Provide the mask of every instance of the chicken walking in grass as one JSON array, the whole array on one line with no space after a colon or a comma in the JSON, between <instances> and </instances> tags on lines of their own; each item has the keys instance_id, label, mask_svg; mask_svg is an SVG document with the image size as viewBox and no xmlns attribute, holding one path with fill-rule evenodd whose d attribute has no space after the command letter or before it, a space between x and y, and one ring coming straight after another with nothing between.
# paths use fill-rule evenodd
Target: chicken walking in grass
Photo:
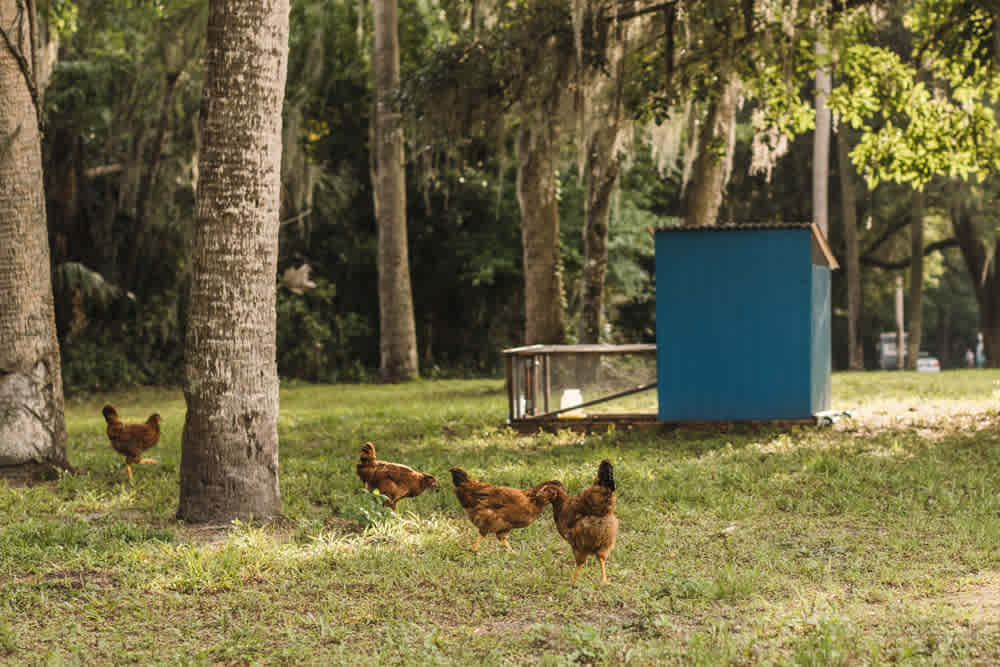
<instances>
[{"instance_id":1,"label":"chicken walking in grass","mask_svg":"<svg viewBox=\"0 0 1000 667\"><path fill-rule=\"evenodd\" d=\"M490 485L470 478L461 467L452 467L451 471L456 496L472 522L480 532L471 550L477 552L482 538L490 533L495 534L509 552L514 552L508 541L509 534L513 529L527 527L537 518L544 508L554 498L555 491L552 487L552 482L546 482L530 489L523 489Z\"/></svg>"},{"instance_id":2,"label":"chicken walking in grass","mask_svg":"<svg viewBox=\"0 0 1000 667\"><path fill-rule=\"evenodd\" d=\"M588 556L595 555L600 562L602 577L601 584L607 584L606 562L616 540L619 522L614 512L616 506L615 483L612 464L605 459L600 464L595 482L577 496L569 497L561 483L554 482L555 495L552 501L554 519L559 533L571 546L577 566L571 580L574 585Z\"/></svg>"},{"instance_id":3,"label":"chicken walking in grass","mask_svg":"<svg viewBox=\"0 0 1000 667\"><path fill-rule=\"evenodd\" d=\"M357 475L369 491L377 489L385 498L384 504L395 512L397 503L400 499L419 496L426 488L438 488L438 482L432 475L417 471L405 465L377 460L373 443L367 442L361 448L360 459L356 466Z\"/></svg>"},{"instance_id":4,"label":"chicken walking in grass","mask_svg":"<svg viewBox=\"0 0 1000 667\"><path fill-rule=\"evenodd\" d=\"M115 408L108 403L102 410L107 423L107 434L113 449L125 457L126 464L129 480L133 480L132 464L149 463L156 464L157 460L142 457L143 452L153 447L159 441L161 417L158 413L151 414L145 423L125 423L121 421Z\"/></svg>"}]
</instances>

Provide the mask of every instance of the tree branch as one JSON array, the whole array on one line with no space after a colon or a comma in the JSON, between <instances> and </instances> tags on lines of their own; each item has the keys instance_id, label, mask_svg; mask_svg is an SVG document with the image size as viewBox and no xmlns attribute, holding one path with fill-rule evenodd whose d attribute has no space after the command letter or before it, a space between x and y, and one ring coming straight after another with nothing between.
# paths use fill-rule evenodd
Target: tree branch
<instances>
[{"instance_id":1,"label":"tree branch","mask_svg":"<svg viewBox=\"0 0 1000 667\"><path fill-rule=\"evenodd\" d=\"M904 228L911 224L911 220L908 215L900 218L895 223L873 242L869 246L862 254L869 255L873 252L894 234Z\"/></svg>"},{"instance_id":2,"label":"tree branch","mask_svg":"<svg viewBox=\"0 0 1000 667\"><path fill-rule=\"evenodd\" d=\"M609 22L616 21L623 21L638 17L670 8L675 8L677 4L677 0L670 1L661 3L640 9L628 12L615 14L604 19Z\"/></svg>"},{"instance_id":3,"label":"tree branch","mask_svg":"<svg viewBox=\"0 0 1000 667\"><path fill-rule=\"evenodd\" d=\"M891 270L905 269L911 264L912 258L908 257L902 260L892 262L888 262L865 256L861 257L861 263L870 266ZM929 244L924 248L923 255L925 256L933 252L943 250L952 247L958 246L958 240L955 238L949 238Z\"/></svg>"}]
</instances>

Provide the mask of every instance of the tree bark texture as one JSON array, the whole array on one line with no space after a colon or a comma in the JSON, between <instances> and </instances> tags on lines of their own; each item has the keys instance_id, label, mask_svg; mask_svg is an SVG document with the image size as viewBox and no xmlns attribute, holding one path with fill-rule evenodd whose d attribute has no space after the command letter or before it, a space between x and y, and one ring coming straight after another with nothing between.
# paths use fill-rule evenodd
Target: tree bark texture
<instances>
[{"instance_id":1,"label":"tree bark texture","mask_svg":"<svg viewBox=\"0 0 1000 667\"><path fill-rule=\"evenodd\" d=\"M843 265L847 287L847 325L848 347L848 369L853 370L864 370L864 354L859 339L859 324L861 308L860 252L858 239L857 218L857 198L855 186L854 171L849 154L849 147L843 131L839 131L836 136L837 146L845 255Z\"/></svg>"},{"instance_id":2,"label":"tree bark texture","mask_svg":"<svg viewBox=\"0 0 1000 667\"><path fill-rule=\"evenodd\" d=\"M281 117L288 55L288 0L210 0L201 119L201 144L196 221L191 247L192 278L185 350L185 396L187 408L182 440L178 518L194 523L223 522L235 519L266 519L280 513L277 424L278 408L275 305L280 195Z\"/></svg>"},{"instance_id":3,"label":"tree bark texture","mask_svg":"<svg viewBox=\"0 0 1000 667\"><path fill-rule=\"evenodd\" d=\"M536 114L527 114L522 123L518 138L518 161L517 189L521 215L523 255L525 283L525 344L561 344L566 342L565 316L559 235L559 224L555 164L558 154L557 131L551 118L538 118Z\"/></svg>"},{"instance_id":4,"label":"tree bark texture","mask_svg":"<svg viewBox=\"0 0 1000 667\"><path fill-rule=\"evenodd\" d=\"M813 153L813 221L822 232L824 237L829 238L828 212L829 208L828 203L829 161L831 129L831 112L825 103L831 91L831 80L830 73L824 66L816 71L815 80L816 89L814 94L815 116L814 148ZM826 53L825 47L817 41L816 52L820 56Z\"/></svg>"},{"instance_id":5,"label":"tree bark texture","mask_svg":"<svg viewBox=\"0 0 1000 667\"><path fill-rule=\"evenodd\" d=\"M907 369L916 370L922 342L922 316L924 237L924 200L922 191L914 191L912 197L912 218L910 231L911 237L911 255L909 297L909 321L908 326L909 332L907 354Z\"/></svg>"},{"instance_id":6,"label":"tree bark texture","mask_svg":"<svg viewBox=\"0 0 1000 667\"><path fill-rule=\"evenodd\" d=\"M584 244L584 262L582 270L581 307L579 331L579 342L585 344L599 344L603 318L604 302L603 298L608 262L608 244L610 211L613 194L620 170L620 162L616 156L610 155L617 132L617 123L609 122L609 126L602 129L601 135L593 137L587 159L588 188L585 215ZM610 139L611 146L606 145Z\"/></svg>"},{"instance_id":7,"label":"tree bark texture","mask_svg":"<svg viewBox=\"0 0 1000 667\"><path fill-rule=\"evenodd\" d=\"M624 42L618 41L613 51L611 75L600 79L595 97L597 107L593 112L595 126L587 140L585 165L587 182L584 235L584 260L581 278L581 305L578 337L581 344L595 344L600 342L604 307L604 291L608 260L609 221L612 198L620 171L620 160L616 153L622 105Z\"/></svg>"},{"instance_id":8,"label":"tree bark texture","mask_svg":"<svg viewBox=\"0 0 1000 667\"><path fill-rule=\"evenodd\" d=\"M984 232L980 213L966 200L968 196L963 185L957 184L953 191L951 213L952 224L964 260L972 281L979 309L979 321L984 343L987 367L1000 368L1000 294L1000 271L996 266L997 257L1000 257L1000 238L992 238ZM993 260L988 262L987 243L993 243Z\"/></svg>"},{"instance_id":9,"label":"tree bark texture","mask_svg":"<svg viewBox=\"0 0 1000 667\"><path fill-rule=\"evenodd\" d=\"M732 160L732 148L730 136L734 126L741 82L731 74L724 82L717 98L710 103L699 138L696 157L691 179L688 187L685 224L689 226L712 226L716 224Z\"/></svg>"},{"instance_id":10,"label":"tree bark texture","mask_svg":"<svg viewBox=\"0 0 1000 667\"><path fill-rule=\"evenodd\" d=\"M40 136L36 103L36 46L22 2L0 0L0 25L6 33L0 44L0 229L0 403L0 466L36 466L40 464L68 468L60 356L55 326ZM33 3L28 3L27 12L33 11Z\"/></svg>"},{"instance_id":11,"label":"tree bark texture","mask_svg":"<svg viewBox=\"0 0 1000 667\"><path fill-rule=\"evenodd\" d=\"M398 9L396 0L374 0L375 119L374 152L376 162L374 192L377 225L379 310L380 314L380 380L393 382L415 378L418 374L417 344L408 253L403 133L400 112L393 100L394 91L399 81L400 56L398 37Z\"/></svg>"}]
</instances>

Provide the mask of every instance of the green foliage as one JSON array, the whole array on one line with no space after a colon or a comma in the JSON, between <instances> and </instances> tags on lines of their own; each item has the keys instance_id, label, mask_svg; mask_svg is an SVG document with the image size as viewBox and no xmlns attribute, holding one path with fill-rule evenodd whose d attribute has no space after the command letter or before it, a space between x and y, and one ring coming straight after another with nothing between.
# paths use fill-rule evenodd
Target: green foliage
<instances>
[{"instance_id":1,"label":"green foliage","mask_svg":"<svg viewBox=\"0 0 1000 667\"><path fill-rule=\"evenodd\" d=\"M350 353L356 339L370 337L372 333L367 324L358 316L351 314L342 315L336 312L336 290L334 285L319 278L315 287L300 295L279 288L277 299L277 362L280 375L312 381L362 380L365 373L364 369L352 364Z\"/></svg>"},{"instance_id":2,"label":"green foliage","mask_svg":"<svg viewBox=\"0 0 1000 667\"><path fill-rule=\"evenodd\" d=\"M376 527L396 518L396 514L389 508L384 505L384 497L379 494L378 490L370 491L361 488L356 495L351 496L351 502L341 509L341 516L347 519L355 521L363 528Z\"/></svg>"},{"instance_id":3,"label":"green foliage","mask_svg":"<svg viewBox=\"0 0 1000 667\"><path fill-rule=\"evenodd\" d=\"M69 397L87 393L106 391L117 388L130 387L154 381L161 381L163 377L152 380L137 364L130 360L127 351L117 345L101 345L82 339L78 339L61 345L61 361L64 392Z\"/></svg>"},{"instance_id":4,"label":"green foliage","mask_svg":"<svg viewBox=\"0 0 1000 667\"><path fill-rule=\"evenodd\" d=\"M997 100L998 81L986 74L987 66L979 62L978 41L956 48L938 40L949 40L944 28L954 28L953 15L936 13L941 3L918 3L907 17L907 25L916 30L917 53L901 55L884 45L847 41L841 50L836 70L841 82L833 91L828 102L852 127L863 130L861 141L852 152L852 160L864 170L872 187L881 180L910 183L921 189L935 174L983 179L1000 167L1000 133L990 99ZM938 57L926 59L926 70L920 70L916 64L927 49ZM975 30L988 30L981 25Z\"/></svg>"}]
</instances>

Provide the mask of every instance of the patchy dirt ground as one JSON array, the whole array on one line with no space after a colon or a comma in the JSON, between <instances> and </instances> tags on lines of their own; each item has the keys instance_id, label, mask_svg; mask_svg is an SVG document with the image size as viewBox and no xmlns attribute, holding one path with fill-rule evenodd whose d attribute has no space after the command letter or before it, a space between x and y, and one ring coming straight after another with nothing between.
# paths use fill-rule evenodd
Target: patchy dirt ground
<instances>
[{"instance_id":1,"label":"patchy dirt ground","mask_svg":"<svg viewBox=\"0 0 1000 667\"><path fill-rule=\"evenodd\" d=\"M834 424L835 429L847 432L856 432L868 435L899 429L915 429L920 437L935 440L957 431L972 432L1000 427L1000 401L991 396L978 401L937 399L933 400L907 400L892 398L877 399L853 406L835 406L845 412Z\"/></svg>"}]
</instances>

